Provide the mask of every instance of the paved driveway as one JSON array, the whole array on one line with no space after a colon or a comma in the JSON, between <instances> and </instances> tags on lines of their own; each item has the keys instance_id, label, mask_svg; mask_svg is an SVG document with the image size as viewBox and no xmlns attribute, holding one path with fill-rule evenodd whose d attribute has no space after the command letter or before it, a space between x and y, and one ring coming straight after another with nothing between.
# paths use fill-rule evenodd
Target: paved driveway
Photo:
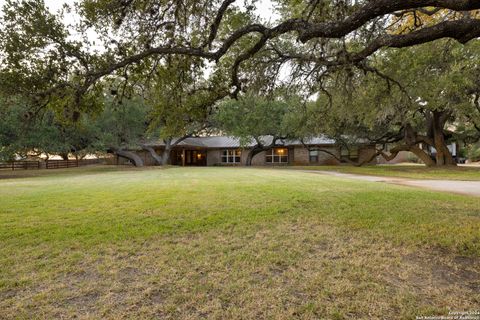
<instances>
[{"instance_id":1,"label":"paved driveway","mask_svg":"<svg viewBox=\"0 0 480 320\"><path fill-rule=\"evenodd\" d=\"M476 196L480 196L480 181L465 181L443 180L420 180L390 177L383 177L341 173L328 171L312 170L304 170L304 172L317 173L351 179L375 182L379 182L403 185L424 188L432 190L469 195Z\"/></svg>"}]
</instances>

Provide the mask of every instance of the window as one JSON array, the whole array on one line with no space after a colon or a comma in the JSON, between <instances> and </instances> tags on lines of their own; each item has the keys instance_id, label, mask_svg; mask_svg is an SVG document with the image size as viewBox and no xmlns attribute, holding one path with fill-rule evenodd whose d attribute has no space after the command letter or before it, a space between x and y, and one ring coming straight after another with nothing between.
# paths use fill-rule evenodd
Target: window
<instances>
[{"instance_id":1,"label":"window","mask_svg":"<svg viewBox=\"0 0 480 320\"><path fill-rule=\"evenodd\" d=\"M268 151L267 150L266 158L266 162L269 163L288 163L288 149L284 148L275 148Z\"/></svg>"},{"instance_id":2,"label":"window","mask_svg":"<svg viewBox=\"0 0 480 320\"><path fill-rule=\"evenodd\" d=\"M309 159L310 163L316 163L318 162L318 158L319 152L318 150L310 150L309 153Z\"/></svg>"},{"instance_id":3,"label":"window","mask_svg":"<svg viewBox=\"0 0 480 320\"><path fill-rule=\"evenodd\" d=\"M357 159L359 156L359 148L356 146L354 146L349 148L343 147L341 149L341 156L344 158Z\"/></svg>"},{"instance_id":4,"label":"window","mask_svg":"<svg viewBox=\"0 0 480 320\"><path fill-rule=\"evenodd\" d=\"M234 164L242 162L241 161L241 150L229 149L225 149L227 150L223 150L222 157L221 161L223 162L221 163L230 163Z\"/></svg>"},{"instance_id":5,"label":"window","mask_svg":"<svg viewBox=\"0 0 480 320\"><path fill-rule=\"evenodd\" d=\"M359 148L357 147L352 147L350 150L350 158L355 159L357 159L359 156Z\"/></svg>"}]
</instances>

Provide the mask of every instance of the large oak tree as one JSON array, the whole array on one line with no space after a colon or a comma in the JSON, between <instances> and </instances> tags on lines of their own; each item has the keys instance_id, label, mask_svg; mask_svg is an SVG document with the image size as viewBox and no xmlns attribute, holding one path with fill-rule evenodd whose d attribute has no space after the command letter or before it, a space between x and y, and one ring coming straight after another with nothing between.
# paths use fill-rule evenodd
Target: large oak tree
<instances>
[{"instance_id":1,"label":"large oak tree","mask_svg":"<svg viewBox=\"0 0 480 320\"><path fill-rule=\"evenodd\" d=\"M133 88L147 83L163 68L168 68L171 57L189 57L202 63L197 64L207 76L203 84L204 88L214 88L215 95L209 95L207 100L221 99L229 95L236 98L241 91L253 86L260 91L274 88L278 82L288 80L304 94L324 93L334 74L340 72L353 79L357 70L378 74L378 70L373 66L376 56L383 56L385 48L405 48L446 38L465 44L480 36L479 0L315 0L302 2L286 0L274 1L279 10L279 20L267 23L257 16L255 8L258 3L252 0L89 0L77 1L62 13L51 13L42 0L7 0L4 6L0 32L0 89L3 95L18 94L29 98L29 104L35 111L45 108L61 111L75 121L84 113L101 107L106 83L121 81L122 88ZM69 12L77 18L66 23ZM286 73L285 79L279 79L278 73ZM189 90L183 90L183 94L189 95ZM449 162L448 157L442 162Z\"/></svg>"},{"instance_id":2,"label":"large oak tree","mask_svg":"<svg viewBox=\"0 0 480 320\"><path fill-rule=\"evenodd\" d=\"M99 91L98 81L104 77L152 67L152 62L168 55L186 55L198 57L221 65L226 64L230 73L230 82L223 84L237 93L244 81L242 68L247 60L261 57L266 51L273 52L277 62L314 63L318 69L347 64L359 65L378 50L387 47L407 47L444 38L452 38L463 43L480 36L480 22L476 12L480 7L479 0L387 0L351 1L339 0L298 2L282 0L277 2L282 12L279 22L267 23L256 17L254 9L257 2L228 0L219 1L203 0L164 1L142 0L80 0L72 9L78 16L79 22L69 26L63 24L61 17L46 10L43 1L23 0L6 0L1 35L2 76L5 80L4 87L22 89L33 94L43 102L48 98L63 99L66 105L79 109L89 106L89 95ZM399 32L392 32L392 25L414 12L426 14L443 13L441 17L428 24L416 24ZM96 33L96 40L88 39L87 34Z\"/></svg>"},{"instance_id":3,"label":"large oak tree","mask_svg":"<svg viewBox=\"0 0 480 320\"><path fill-rule=\"evenodd\" d=\"M455 161L447 145L453 142L468 144L478 141L480 137L480 108L479 99L480 89L479 74L480 49L478 40L463 46L448 40L444 40L415 47L387 51L382 55L377 56L373 64L375 73L365 73L357 72L353 75L345 75L346 71L338 73L336 78L325 85L326 92L318 97L316 113L318 121L314 123L319 131L330 134L340 140L362 141L378 145L377 154L391 160L401 151L411 151L428 166L439 165L454 165ZM438 52L437 56L430 53Z\"/></svg>"}]
</instances>

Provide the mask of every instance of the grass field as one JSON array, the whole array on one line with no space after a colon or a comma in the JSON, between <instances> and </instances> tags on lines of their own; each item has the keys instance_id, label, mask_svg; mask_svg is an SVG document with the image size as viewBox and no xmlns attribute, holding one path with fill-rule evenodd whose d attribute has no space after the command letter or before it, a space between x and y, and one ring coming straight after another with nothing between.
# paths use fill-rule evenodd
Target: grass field
<instances>
[{"instance_id":1,"label":"grass field","mask_svg":"<svg viewBox=\"0 0 480 320\"><path fill-rule=\"evenodd\" d=\"M11 319L21 318L143 319L262 319L412 319L421 315L445 315L450 310L476 310L480 304L480 198L446 194L393 185L348 180L290 170L214 168L123 169L98 167L55 171L25 172L0 180L0 318Z\"/></svg>"},{"instance_id":2,"label":"grass field","mask_svg":"<svg viewBox=\"0 0 480 320\"><path fill-rule=\"evenodd\" d=\"M451 180L455 180L480 181L480 167L467 167L463 166L439 168L431 167L426 167L422 165L377 165L375 166L364 166L360 167L350 166L318 166L292 167L296 169L309 170L322 170L365 175L392 177L415 179L432 179L436 180L440 179Z\"/></svg>"}]
</instances>

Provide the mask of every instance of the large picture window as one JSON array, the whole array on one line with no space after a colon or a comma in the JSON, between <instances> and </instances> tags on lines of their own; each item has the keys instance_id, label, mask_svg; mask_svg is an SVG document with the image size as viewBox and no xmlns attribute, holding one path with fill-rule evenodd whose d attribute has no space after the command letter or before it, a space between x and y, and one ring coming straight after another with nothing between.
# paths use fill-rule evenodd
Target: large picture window
<instances>
[{"instance_id":1,"label":"large picture window","mask_svg":"<svg viewBox=\"0 0 480 320\"><path fill-rule=\"evenodd\" d=\"M266 162L269 163L288 163L288 149L286 148L274 148L268 151L267 150L266 158Z\"/></svg>"},{"instance_id":2,"label":"large picture window","mask_svg":"<svg viewBox=\"0 0 480 320\"><path fill-rule=\"evenodd\" d=\"M222 163L225 163L236 164L241 162L241 150L236 149L227 149L222 151Z\"/></svg>"}]
</instances>

